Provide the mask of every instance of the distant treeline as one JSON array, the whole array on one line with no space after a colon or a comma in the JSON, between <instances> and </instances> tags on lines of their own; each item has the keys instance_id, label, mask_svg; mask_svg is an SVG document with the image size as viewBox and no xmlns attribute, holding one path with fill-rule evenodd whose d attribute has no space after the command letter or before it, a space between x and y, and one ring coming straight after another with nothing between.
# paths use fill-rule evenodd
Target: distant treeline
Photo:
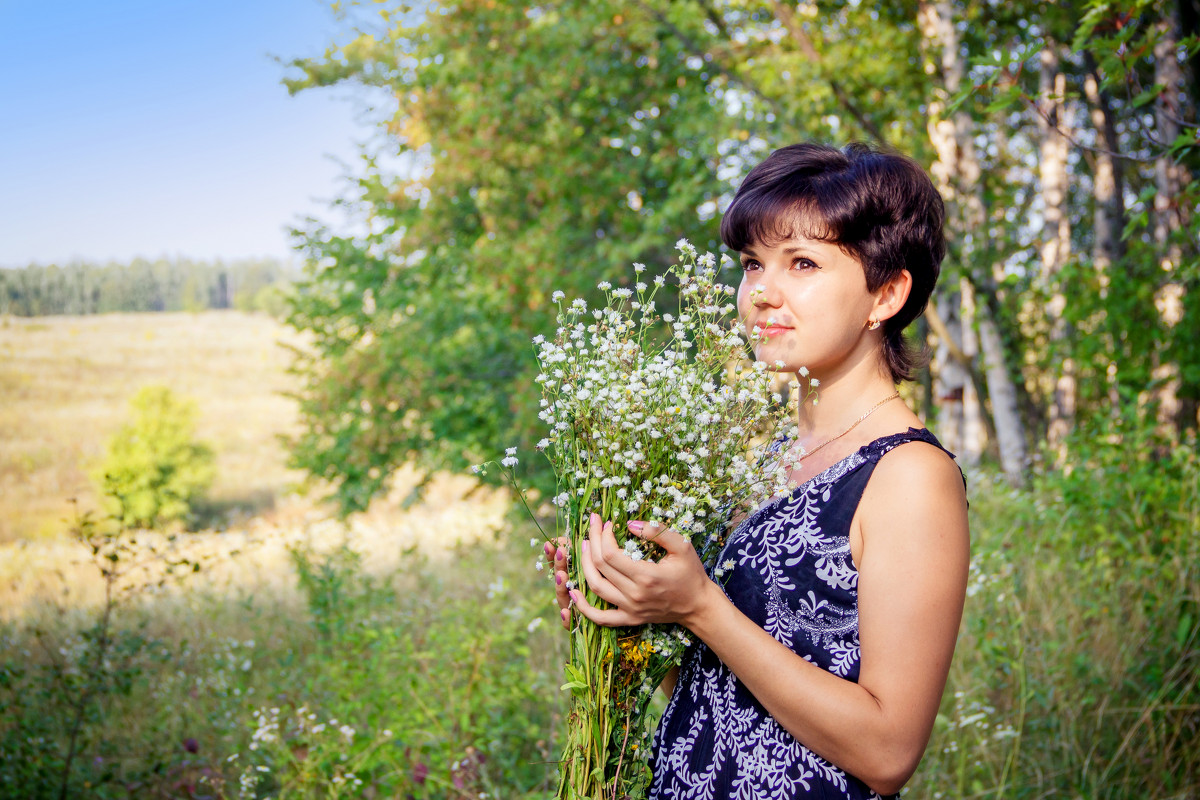
<instances>
[{"instance_id":1,"label":"distant treeline","mask_svg":"<svg viewBox=\"0 0 1200 800\"><path fill-rule=\"evenodd\" d=\"M292 270L280 262L270 259L251 259L226 262L195 261L186 259L164 259L150 260L138 258L128 263L111 262L102 264L79 262L62 265L34 265L17 269L0 269L0 314L31 316L118 312L191 311L222 309L258 310L276 314L282 309L281 291L294 277Z\"/></svg>"}]
</instances>

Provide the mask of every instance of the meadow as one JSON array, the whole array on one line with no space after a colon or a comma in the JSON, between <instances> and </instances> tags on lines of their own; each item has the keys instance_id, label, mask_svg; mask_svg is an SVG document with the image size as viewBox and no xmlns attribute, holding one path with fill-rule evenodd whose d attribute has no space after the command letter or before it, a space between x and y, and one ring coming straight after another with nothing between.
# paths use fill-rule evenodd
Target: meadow
<instances>
[{"instance_id":1,"label":"meadow","mask_svg":"<svg viewBox=\"0 0 1200 800\"><path fill-rule=\"evenodd\" d=\"M284 343L297 343L270 318L230 312L0 320L0 611L0 798L83 797L112 798L542 798L552 796L562 707L561 637L545 578L534 570L533 526L512 510L508 495L456 475L424 476L406 469L370 511L340 522L311 497L296 496L279 436L296 425ZM1143 463L1098 437L1073 474L1043 474L1029 490L1011 490L988 469L968 474L973 546L971 585L955 663L927 755L905 796L920 798L1200 798L1200 460L1191 446ZM129 532L119 581L104 581L105 563L71 537L70 497L96 503L86 475L138 385L164 382L200 404L200 432L216 449L220 477L210 493L205 527L173 537ZM171 563L199 566L180 575Z\"/></svg>"}]
</instances>

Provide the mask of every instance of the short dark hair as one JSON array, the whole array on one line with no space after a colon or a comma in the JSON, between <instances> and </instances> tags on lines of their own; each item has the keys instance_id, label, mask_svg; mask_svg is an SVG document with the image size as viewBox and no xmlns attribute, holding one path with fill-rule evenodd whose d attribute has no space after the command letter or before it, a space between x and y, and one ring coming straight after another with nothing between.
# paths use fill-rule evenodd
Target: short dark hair
<instances>
[{"instance_id":1,"label":"short dark hair","mask_svg":"<svg viewBox=\"0 0 1200 800\"><path fill-rule=\"evenodd\" d=\"M868 290L873 292L905 268L912 274L912 288L903 309L884 323L884 356L894 381L911 380L919 358L902 334L905 328L922 313L933 290L945 253L943 200L923 168L909 157L855 143L842 148L805 142L777 149L747 175L722 219L720 231L724 244L736 252L756 244L773 245L797 235L836 244L863 264Z\"/></svg>"}]
</instances>

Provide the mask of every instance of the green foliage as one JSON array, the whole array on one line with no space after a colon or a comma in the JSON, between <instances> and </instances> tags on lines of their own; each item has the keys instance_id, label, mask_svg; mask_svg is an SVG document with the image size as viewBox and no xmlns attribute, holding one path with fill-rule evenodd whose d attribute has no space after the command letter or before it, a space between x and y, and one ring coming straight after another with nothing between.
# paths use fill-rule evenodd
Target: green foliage
<instances>
[{"instance_id":1,"label":"green foliage","mask_svg":"<svg viewBox=\"0 0 1200 800\"><path fill-rule=\"evenodd\" d=\"M122 703L138 703L151 688L145 678L169 657L168 645L145 634L145 618L139 624L121 619L135 602L172 581L199 572L201 561L169 557L162 541L144 542L120 522L125 516L119 511L106 519L83 513L77 519L72 535L88 552L104 588L103 602L77 620L68 617L64 608L54 608L55 615L23 629L13 625L0 625L0 800L87 796L101 798L122 796L162 769L152 745L146 748L144 761L125 765L107 735Z\"/></svg>"},{"instance_id":2,"label":"green foliage","mask_svg":"<svg viewBox=\"0 0 1200 800\"><path fill-rule=\"evenodd\" d=\"M419 798L464 797L522 797L547 787L555 775L549 741L558 722L557 666L539 615L531 606L549 607L543 592L532 593L530 559L522 564L523 575L512 575L510 560L485 553L463 557L455 571L467 584L456 589L444 582L437 567L421 569L419 560L387 580L363 574L360 557L346 547L321 558L303 551L292 552L300 586L307 600L316 647L305 659L303 685L290 687L281 703L255 711L249 763L243 765L261 797L361 796L362 792Z\"/></svg>"},{"instance_id":3,"label":"green foliage","mask_svg":"<svg viewBox=\"0 0 1200 800\"><path fill-rule=\"evenodd\" d=\"M306 383L300 401L306 430L294 441L295 464L332 485L343 512L365 508L397 466L410 460L430 468L464 469L516 444L526 450L545 434L539 427L530 338L553 330L552 291L593 299L600 279L626 285L632 261L663 269L676 239L686 236L702 250L716 247L717 213L737 178L774 146L802 136L867 135L850 117L829 121L841 103L831 88L837 62L851 59L864 70L854 98L864 118L915 153L924 151L924 118L916 111L926 78L910 56L919 44L912 24L890 8L882 15L863 4L841 3L816 26L800 22L827 50L828 61L812 62L794 39L772 37L773 4L740 3L707 15L691 4L558 1L533 7L509 2L428 6L425 14L397 2L349 4L366 22L352 39L317 59L295 62L291 90L345 83L367 84L397 106L384 132L409 168L393 176L372 159L355 187L352 206L370 225L366 236L344 235L317 225L299 233L309 265L292 298L291 323L313 343L297 366ZM532 458L521 465L525 482L548 489L549 470Z\"/></svg>"},{"instance_id":4,"label":"green foliage","mask_svg":"<svg viewBox=\"0 0 1200 800\"><path fill-rule=\"evenodd\" d=\"M122 608L102 636L98 616L34 626L0 625L0 799L56 797L80 689L90 684L68 796L377 797L548 797L553 790L563 725L565 634L553 624L549 587L532 568L527 531L502 548L481 544L434 562L410 554L396 570L372 574L368 561L348 548L292 555L302 602L260 591L252 598L194 594L186 603ZM967 608L951 678L930 747L907 793L921 797L1035 798L1052 796L1125 799L1188 797L1200 768L1194 744L1200 725L1200 541L1200 462L1193 447L1161 459L1122 459L1112 444L1094 436L1089 468L1067 476L1046 472L1030 490L1014 491L986 472L970 478L974 554ZM1151 509L1130 501L1148 492L1156 497ZM1134 537L1134 526L1145 526L1154 536ZM108 641L101 661L95 647Z\"/></svg>"},{"instance_id":5,"label":"green foliage","mask_svg":"<svg viewBox=\"0 0 1200 800\"><path fill-rule=\"evenodd\" d=\"M209 447L195 440L195 404L178 397L166 386L145 386L130 400L134 418L116 433L110 442L107 455L96 474L103 494L109 498L123 526L157 528L187 519L193 503L211 483L214 476L213 453Z\"/></svg>"},{"instance_id":6,"label":"green foliage","mask_svg":"<svg viewBox=\"0 0 1200 800\"><path fill-rule=\"evenodd\" d=\"M1112 424L1122 432L1091 430L1070 442L1081 463L1069 473L1044 471L1029 491L1013 491L983 475L971 480L973 555L966 613L950 681L932 741L911 792L928 797L1186 797L1196 790L1200 753L1194 746L1200 731L1200 545L1200 459L1194 442L1154 457L1154 429L1134 430L1126 419Z\"/></svg>"}]
</instances>

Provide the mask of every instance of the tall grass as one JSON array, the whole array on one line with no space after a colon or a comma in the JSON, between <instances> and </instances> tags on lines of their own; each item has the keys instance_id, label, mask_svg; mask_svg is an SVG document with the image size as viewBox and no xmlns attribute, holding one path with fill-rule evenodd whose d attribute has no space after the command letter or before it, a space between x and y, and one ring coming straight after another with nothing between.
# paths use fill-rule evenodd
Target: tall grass
<instances>
[{"instance_id":1,"label":"tall grass","mask_svg":"<svg viewBox=\"0 0 1200 800\"><path fill-rule=\"evenodd\" d=\"M966 614L948 688L931 746L913 786L914 796L1010 798L1200 798L1200 460L1192 442L1159 459L1146 458L1147 450L1101 443L1080 454L1081 466L1067 474L1045 474L1031 492L1014 492L983 476L975 476L970 494L974 553Z\"/></svg>"},{"instance_id":2,"label":"tall grass","mask_svg":"<svg viewBox=\"0 0 1200 800\"><path fill-rule=\"evenodd\" d=\"M543 797L552 790L564 698L559 689L564 644L547 585L533 569L532 530L513 517L500 540L490 534L503 522L505 497L465 479L436 476L423 503L406 502L422 476L406 473L392 497L343 527L308 503L287 503L241 524L180 538L178 555L208 564L182 591L137 590L115 610L103 660L96 661L103 583L79 546L50 538L27 542L39 529L58 534L86 464L121 420L127 397L143 382L167 380L201 404L200 435L215 442L222 480L212 499L219 512L256 493L275 499L291 479L273 435L294 418L291 404L272 393L286 388L273 321L232 313L0 321L0 799L59 797L74 717L80 718L66 796L108 798ZM984 472L970 478L973 557L970 594L949 685L929 749L907 795L912 797L1200 799L1200 462L1194 441L1168 450L1129 423L1120 429L1083 431L1072 447L1073 471L1041 475L1031 490L1014 492Z\"/></svg>"},{"instance_id":3,"label":"tall grass","mask_svg":"<svg viewBox=\"0 0 1200 800\"><path fill-rule=\"evenodd\" d=\"M318 555L299 547L291 552L302 603L289 604L273 597L184 596L124 607L103 667L96 667L93 616L79 613L7 624L0 631L0 798L58 797L71 733L66 723L88 669L102 672L79 739L79 754L70 770L68 797L342 797L537 797L552 784L558 712L560 637L542 618L552 615L550 596L536 579L530 549L483 544L457 551L451 560L430 561L414 553L404 565L381 576L366 572L360 555L345 547Z\"/></svg>"},{"instance_id":4,"label":"tall grass","mask_svg":"<svg viewBox=\"0 0 1200 800\"><path fill-rule=\"evenodd\" d=\"M534 552L519 524L504 541L463 546L442 560L411 553L395 567L379 572L353 548L292 549L293 591L239 595L192 592L124 609L104 689L86 721L70 796L117 797L545 797L552 787L563 701L559 688L563 644L546 585L532 568ZM1131 490L1129 474L1045 478L1029 492L1013 492L984 474L972 477L973 566L967 611L947 693L927 755L909 790L909 797L1190 799L1200 796L1200 696L1196 614L1200 588L1196 532L1200 514L1197 460L1191 456L1172 468L1174 505L1147 506L1117 501ZM0 798L47 798L62 767L62 711L88 651L90 616L80 611L58 617L28 617L0 628ZM1088 504L1073 496L1083 480L1091 486ZM1103 516L1090 509L1110 503Z\"/></svg>"}]
</instances>

